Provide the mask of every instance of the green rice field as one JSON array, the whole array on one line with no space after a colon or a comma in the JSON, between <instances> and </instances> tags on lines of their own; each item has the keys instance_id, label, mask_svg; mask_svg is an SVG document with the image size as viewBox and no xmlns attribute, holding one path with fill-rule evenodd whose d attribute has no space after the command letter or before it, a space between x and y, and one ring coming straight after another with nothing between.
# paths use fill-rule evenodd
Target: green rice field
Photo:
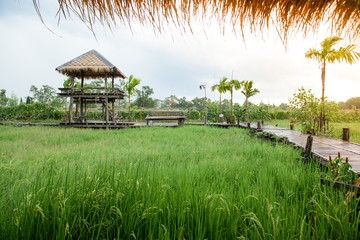
<instances>
[{"instance_id":1,"label":"green rice field","mask_svg":"<svg viewBox=\"0 0 360 240\"><path fill-rule=\"evenodd\" d=\"M314 164L303 164L296 159L301 153L285 145L273 145L249 135L246 129L225 129L201 126L187 126L179 128L164 128L156 127L114 130L69 129L50 127L20 127L0 126L0 239L359 239L360 214L357 208L357 199L351 199L347 204L345 193L320 184L320 169Z\"/></svg>"}]
</instances>

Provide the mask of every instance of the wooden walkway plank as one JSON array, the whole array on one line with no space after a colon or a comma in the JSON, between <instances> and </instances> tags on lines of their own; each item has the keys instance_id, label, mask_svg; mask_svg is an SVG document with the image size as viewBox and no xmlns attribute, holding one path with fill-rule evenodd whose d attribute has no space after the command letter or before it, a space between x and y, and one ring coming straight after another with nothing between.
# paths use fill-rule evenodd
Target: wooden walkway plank
<instances>
[{"instance_id":1,"label":"wooden walkway plank","mask_svg":"<svg viewBox=\"0 0 360 240\"><path fill-rule=\"evenodd\" d=\"M342 158L348 157L351 165L354 172L360 175L360 144L345 141L336 139L319 136L313 136L313 142L312 151L314 155L319 157L323 160L327 162L330 155L333 159L337 157L339 151ZM291 143L292 143L305 149L306 140L309 135L295 130L291 130L267 125L262 126L263 131L271 133L276 135L280 137L287 137ZM250 127L256 128L255 124Z\"/></svg>"}]
</instances>

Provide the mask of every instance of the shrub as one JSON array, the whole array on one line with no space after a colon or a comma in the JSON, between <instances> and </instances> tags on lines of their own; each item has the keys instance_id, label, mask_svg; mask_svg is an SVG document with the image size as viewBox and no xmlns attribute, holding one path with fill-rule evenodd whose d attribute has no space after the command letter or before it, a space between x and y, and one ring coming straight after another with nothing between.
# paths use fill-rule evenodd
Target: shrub
<instances>
[{"instance_id":1,"label":"shrub","mask_svg":"<svg viewBox=\"0 0 360 240\"><path fill-rule=\"evenodd\" d=\"M189 112L188 120L189 119L194 120L198 120L200 117L200 112L196 110L193 110Z\"/></svg>"}]
</instances>

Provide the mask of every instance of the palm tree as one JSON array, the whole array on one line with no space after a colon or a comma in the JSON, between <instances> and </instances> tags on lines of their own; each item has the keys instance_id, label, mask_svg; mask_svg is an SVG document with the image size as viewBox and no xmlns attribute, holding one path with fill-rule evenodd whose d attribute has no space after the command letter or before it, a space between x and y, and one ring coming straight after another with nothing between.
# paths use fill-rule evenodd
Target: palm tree
<instances>
[{"instance_id":1,"label":"palm tree","mask_svg":"<svg viewBox=\"0 0 360 240\"><path fill-rule=\"evenodd\" d=\"M131 74L127 82L125 83L124 88L126 91L129 97L129 120L131 117L131 113L130 115L131 107L131 96L134 96L136 93L136 86L140 84L141 80L140 78L134 78Z\"/></svg>"},{"instance_id":2,"label":"palm tree","mask_svg":"<svg viewBox=\"0 0 360 240\"><path fill-rule=\"evenodd\" d=\"M253 88L253 81L243 81L243 90L241 91L244 96L245 96L244 107L244 112L246 112L247 108L248 99L253 96L261 92L256 88Z\"/></svg>"},{"instance_id":3,"label":"palm tree","mask_svg":"<svg viewBox=\"0 0 360 240\"><path fill-rule=\"evenodd\" d=\"M224 93L229 90L229 86L227 80L229 79L226 77L222 77L224 78L220 79L219 83L212 86L211 89L213 91L217 90L220 94L220 115L221 113L221 94Z\"/></svg>"},{"instance_id":4,"label":"palm tree","mask_svg":"<svg viewBox=\"0 0 360 240\"><path fill-rule=\"evenodd\" d=\"M229 89L231 96L231 116L233 116L233 93L234 89L237 90L238 90L242 87L243 83L243 81L241 82L238 80L233 79L228 82Z\"/></svg>"},{"instance_id":5,"label":"palm tree","mask_svg":"<svg viewBox=\"0 0 360 240\"><path fill-rule=\"evenodd\" d=\"M310 48L305 54L306 59L314 59L321 64L321 69L322 91L321 103L320 124L320 132L325 122L324 107L324 102L325 98L324 94L325 88L325 75L326 63L334 63L335 61L340 62L344 61L350 64L355 63L360 57L360 53L356 52L355 50L357 46L355 44L351 44L345 47L341 47L337 50L332 47L337 44L342 38L334 36L336 37L329 37L324 40L321 44L322 49L318 50Z\"/></svg>"}]
</instances>

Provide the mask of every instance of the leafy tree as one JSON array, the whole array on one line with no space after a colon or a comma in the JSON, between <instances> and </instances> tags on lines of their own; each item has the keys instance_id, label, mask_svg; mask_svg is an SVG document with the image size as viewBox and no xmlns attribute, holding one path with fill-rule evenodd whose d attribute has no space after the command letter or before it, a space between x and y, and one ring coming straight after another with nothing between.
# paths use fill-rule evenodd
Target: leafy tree
<instances>
[{"instance_id":1,"label":"leafy tree","mask_svg":"<svg viewBox=\"0 0 360 240\"><path fill-rule=\"evenodd\" d=\"M6 97L6 91L5 89L1 89L0 92L0 106L6 106L9 99Z\"/></svg>"},{"instance_id":2,"label":"leafy tree","mask_svg":"<svg viewBox=\"0 0 360 240\"><path fill-rule=\"evenodd\" d=\"M227 81L229 79L226 77L222 77L224 78L221 78L218 84L214 84L211 88L212 92L213 91L217 90L219 92L220 96L219 115L220 113L221 115L221 94L226 92L230 90L230 88Z\"/></svg>"},{"instance_id":3,"label":"leafy tree","mask_svg":"<svg viewBox=\"0 0 360 240\"><path fill-rule=\"evenodd\" d=\"M27 96L26 98L26 102L24 103L28 104L32 104L34 101L33 97Z\"/></svg>"},{"instance_id":4,"label":"leafy tree","mask_svg":"<svg viewBox=\"0 0 360 240\"><path fill-rule=\"evenodd\" d=\"M161 108L170 108L176 106L178 104L179 100L175 95L170 95L170 96L165 98L162 102Z\"/></svg>"},{"instance_id":5,"label":"leafy tree","mask_svg":"<svg viewBox=\"0 0 360 240\"><path fill-rule=\"evenodd\" d=\"M130 113L131 111L131 96L134 96L136 93L136 86L140 84L141 80L140 78L136 78L132 75L131 74L126 83L125 82L124 88L128 95L129 99L129 120L131 117Z\"/></svg>"},{"instance_id":6,"label":"leafy tree","mask_svg":"<svg viewBox=\"0 0 360 240\"><path fill-rule=\"evenodd\" d=\"M322 104L324 104L325 98L324 92L325 90L325 76L326 64L329 63L340 62L344 61L350 64L355 63L360 57L360 53L356 52L355 50L357 46L355 44L351 44L345 47L341 47L337 50L333 48L342 38L338 37L327 37L324 41L320 43L322 48L319 50L311 48L304 54L307 59L315 59L321 66L322 93L321 100ZM322 108L320 116L320 131L325 123L324 111Z\"/></svg>"},{"instance_id":7,"label":"leafy tree","mask_svg":"<svg viewBox=\"0 0 360 240\"><path fill-rule=\"evenodd\" d=\"M153 108L157 107L156 106L156 100L152 99L150 96L154 93L153 89L148 86L144 86L143 85L142 90L136 90L137 94L137 98L136 99L133 103L133 105L136 105L140 107Z\"/></svg>"},{"instance_id":8,"label":"leafy tree","mask_svg":"<svg viewBox=\"0 0 360 240\"><path fill-rule=\"evenodd\" d=\"M233 116L233 92L234 90L238 90L242 87L243 81L241 82L238 80L233 79L228 82L228 85L231 96L231 116Z\"/></svg>"},{"instance_id":9,"label":"leafy tree","mask_svg":"<svg viewBox=\"0 0 360 240\"><path fill-rule=\"evenodd\" d=\"M177 108L188 108L192 107L192 103L191 101L187 101L185 96L179 99L177 104L176 105Z\"/></svg>"},{"instance_id":10,"label":"leafy tree","mask_svg":"<svg viewBox=\"0 0 360 240\"><path fill-rule=\"evenodd\" d=\"M10 98L8 100L8 106L11 107L19 105L19 98L17 98L17 96L13 93L12 93Z\"/></svg>"},{"instance_id":11,"label":"leafy tree","mask_svg":"<svg viewBox=\"0 0 360 240\"><path fill-rule=\"evenodd\" d=\"M286 103L282 103L279 105L279 109L285 111L289 109L289 105Z\"/></svg>"},{"instance_id":12,"label":"leafy tree","mask_svg":"<svg viewBox=\"0 0 360 240\"><path fill-rule=\"evenodd\" d=\"M318 132L322 132L321 131L319 120L319 116L322 115L322 110L331 121L335 117L338 112L338 105L333 101L327 101L325 97L324 103L321 99L315 97L311 90L305 90L302 86L295 94L294 92L293 98L289 99L290 107L291 112L293 117L295 117L302 125L303 131L307 132L313 129Z\"/></svg>"},{"instance_id":13,"label":"leafy tree","mask_svg":"<svg viewBox=\"0 0 360 240\"><path fill-rule=\"evenodd\" d=\"M209 99L205 99L205 97L199 98L197 97L191 100L192 104L192 107L196 108L197 110L202 111L204 110L204 102L208 100Z\"/></svg>"},{"instance_id":14,"label":"leafy tree","mask_svg":"<svg viewBox=\"0 0 360 240\"><path fill-rule=\"evenodd\" d=\"M41 103L46 103L50 104L54 99L56 96L56 92L54 88L48 85L43 85L41 89L39 89L33 85L30 88L30 92L32 92L35 100L36 100Z\"/></svg>"},{"instance_id":15,"label":"leafy tree","mask_svg":"<svg viewBox=\"0 0 360 240\"><path fill-rule=\"evenodd\" d=\"M244 96L245 96L244 107L244 111L246 112L248 105L248 99L253 96L261 92L256 88L253 88L253 81L243 81L243 90L241 91Z\"/></svg>"},{"instance_id":16,"label":"leafy tree","mask_svg":"<svg viewBox=\"0 0 360 240\"><path fill-rule=\"evenodd\" d=\"M64 88L70 88L71 86L71 78L69 77L68 79L64 80L64 83L63 84ZM74 81L74 88L81 88L81 83L79 81L75 80Z\"/></svg>"},{"instance_id":17,"label":"leafy tree","mask_svg":"<svg viewBox=\"0 0 360 240\"><path fill-rule=\"evenodd\" d=\"M345 104L346 109L354 109L352 108L360 109L360 97L354 97L349 99L345 102L344 106Z\"/></svg>"}]
</instances>

